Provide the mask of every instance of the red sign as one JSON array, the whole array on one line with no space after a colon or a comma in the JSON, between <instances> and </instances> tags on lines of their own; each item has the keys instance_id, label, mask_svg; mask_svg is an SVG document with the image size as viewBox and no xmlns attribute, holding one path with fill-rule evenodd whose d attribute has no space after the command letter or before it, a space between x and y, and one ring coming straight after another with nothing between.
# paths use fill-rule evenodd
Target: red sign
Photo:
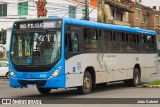
<instances>
[{"instance_id":1,"label":"red sign","mask_svg":"<svg viewBox=\"0 0 160 107\"><path fill-rule=\"evenodd\" d=\"M47 9L46 11L45 6L47 2L46 0L39 0L36 2L37 8L37 17L41 17L39 16L43 17L46 16L47 12Z\"/></svg>"},{"instance_id":2,"label":"red sign","mask_svg":"<svg viewBox=\"0 0 160 107\"><path fill-rule=\"evenodd\" d=\"M97 3L96 0L90 0L90 6L97 7Z\"/></svg>"}]
</instances>

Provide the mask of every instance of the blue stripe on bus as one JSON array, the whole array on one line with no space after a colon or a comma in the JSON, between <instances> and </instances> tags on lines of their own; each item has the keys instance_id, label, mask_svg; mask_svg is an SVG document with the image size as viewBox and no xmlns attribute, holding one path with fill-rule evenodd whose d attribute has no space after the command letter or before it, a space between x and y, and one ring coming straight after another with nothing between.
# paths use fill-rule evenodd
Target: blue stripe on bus
<instances>
[{"instance_id":1,"label":"blue stripe on bus","mask_svg":"<svg viewBox=\"0 0 160 107\"><path fill-rule=\"evenodd\" d=\"M89 21L81 20L69 18L65 18L63 19L65 23L70 24L80 25L84 26L93 27L106 29L110 30L121 31L125 32L140 33L145 34L156 35L156 32L151 30L147 30L138 28L135 28L127 26L122 26L118 25L108 24L101 23Z\"/></svg>"}]
</instances>

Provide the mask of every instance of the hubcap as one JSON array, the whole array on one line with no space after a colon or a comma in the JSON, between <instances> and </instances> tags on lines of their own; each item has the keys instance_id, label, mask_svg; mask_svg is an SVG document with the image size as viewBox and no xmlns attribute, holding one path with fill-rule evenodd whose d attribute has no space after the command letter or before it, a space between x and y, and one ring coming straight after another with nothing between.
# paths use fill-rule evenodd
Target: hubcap
<instances>
[{"instance_id":1,"label":"hubcap","mask_svg":"<svg viewBox=\"0 0 160 107\"><path fill-rule=\"evenodd\" d=\"M85 77L84 80L84 87L85 89L89 89L90 87L90 82L91 82L89 78L87 77Z\"/></svg>"}]
</instances>

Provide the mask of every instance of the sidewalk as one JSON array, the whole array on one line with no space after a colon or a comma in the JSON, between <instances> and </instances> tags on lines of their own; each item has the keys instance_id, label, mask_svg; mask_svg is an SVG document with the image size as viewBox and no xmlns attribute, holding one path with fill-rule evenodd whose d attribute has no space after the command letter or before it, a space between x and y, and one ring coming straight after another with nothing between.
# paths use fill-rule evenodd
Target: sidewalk
<instances>
[{"instance_id":1,"label":"sidewalk","mask_svg":"<svg viewBox=\"0 0 160 107\"><path fill-rule=\"evenodd\" d=\"M160 72L159 72L155 74L154 74L144 77L141 78L141 82L143 83L154 82L152 81L160 80Z\"/></svg>"}]
</instances>

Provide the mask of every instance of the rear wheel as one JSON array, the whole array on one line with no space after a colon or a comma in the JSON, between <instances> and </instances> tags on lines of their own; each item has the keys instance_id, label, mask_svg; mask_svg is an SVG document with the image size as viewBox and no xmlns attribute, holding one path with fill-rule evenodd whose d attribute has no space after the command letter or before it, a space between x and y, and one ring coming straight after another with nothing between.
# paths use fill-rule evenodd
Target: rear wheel
<instances>
[{"instance_id":1,"label":"rear wheel","mask_svg":"<svg viewBox=\"0 0 160 107\"><path fill-rule=\"evenodd\" d=\"M78 91L82 94L87 94L91 92L92 88L92 78L90 73L86 71L84 74L83 83L83 85L78 87Z\"/></svg>"},{"instance_id":2,"label":"rear wheel","mask_svg":"<svg viewBox=\"0 0 160 107\"><path fill-rule=\"evenodd\" d=\"M50 88L37 88L39 92L39 93L44 94L49 94L51 90Z\"/></svg>"},{"instance_id":3,"label":"rear wheel","mask_svg":"<svg viewBox=\"0 0 160 107\"><path fill-rule=\"evenodd\" d=\"M132 86L138 86L140 83L140 73L139 69L135 68L134 71L132 82Z\"/></svg>"}]
</instances>

